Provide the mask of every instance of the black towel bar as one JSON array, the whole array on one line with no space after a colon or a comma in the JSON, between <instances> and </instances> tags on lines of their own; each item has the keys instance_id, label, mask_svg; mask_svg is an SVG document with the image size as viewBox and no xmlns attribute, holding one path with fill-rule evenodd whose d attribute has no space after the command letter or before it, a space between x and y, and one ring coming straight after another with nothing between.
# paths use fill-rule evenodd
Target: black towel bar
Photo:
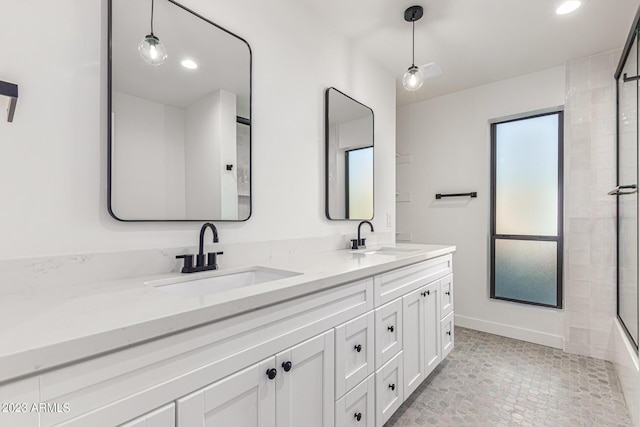
<instances>
[{"instance_id":1,"label":"black towel bar","mask_svg":"<svg viewBox=\"0 0 640 427\"><path fill-rule=\"evenodd\" d=\"M471 192L467 193L462 193L446 194L442 194L440 193L436 194L436 199L440 199L448 197L466 197L477 198L477 192Z\"/></svg>"}]
</instances>

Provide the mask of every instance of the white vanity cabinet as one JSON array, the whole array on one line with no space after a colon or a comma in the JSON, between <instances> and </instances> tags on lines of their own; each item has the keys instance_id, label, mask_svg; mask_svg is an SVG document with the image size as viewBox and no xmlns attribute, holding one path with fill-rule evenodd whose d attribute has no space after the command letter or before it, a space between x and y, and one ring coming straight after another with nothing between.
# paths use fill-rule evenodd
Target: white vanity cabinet
<instances>
[{"instance_id":1,"label":"white vanity cabinet","mask_svg":"<svg viewBox=\"0 0 640 427\"><path fill-rule=\"evenodd\" d=\"M256 427L285 427L382 426L454 346L452 256L447 254L363 278L351 273L345 276L356 279L322 290L238 314L197 327L45 372L33 377L0 386L0 397L22 396L26 400L66 403L71 411L46 413L22 417L16 426L32 427L198 427L211 426ZM0 414L0 425L11 419Z\"/></svg>"},{"instance_id":2,"label":"white vanity cabinet","mask_svg":"<svg viewBox=\"0 0 640 427\"><path fill-rule=\"evenodd\" d=\"M348 322L335 328L336 346L336 360L335 364L336 388L336 398L339 398L374 372L374 356L375 352L374 339L374 312L371 311L366 314Z\"/></svg>"},{"instance_id":3,"label":"white vanity cabinet","mask_svg":"<svg viewBox=\"0 0 640 427\"><path fill-rule=\"evenodd\" d=\"M275 356L278 373L276 380L276 427L332 427L334 423L334 334L332 330L324 334L295 346Z\"/></svg>"},{"instance_id":4,"label":"white vanity cabinet","mask_svg":"<svg viewBox=\"0 0 640 427\"><path fill-rule=\"evenodd\" d=\"M442 280L437 280L414 291L403 297L403 327L404 359L404 393L408 397L436 367L443 358L443 343L442 332L443 320L441 315L442 309ZM450 326L452 332L453 326L453 312L449 312ZM447 354L453 347L453 340L447 348ZM449 281L452 276L448 276Z\"/></svg>"},{"instance_id":5,"label":"white vanity cabinet","mask_svg":"<svg viewBox=\"0 0 640 427\"><path fill-rule=\"evenodd\" d=\"M177 400L177 426L204 427L209 425L222 426L255 427L275 427L275 378L271 379L267 376L267 370L275 369L275 357L271 357L200 390Z\"/></svg>"},{"instance_id":6,"label":"white vanity cabinet","mask_svg":"<svg viewBox=\"0 0 640 427\"><path fill-rule=\"evenodd\" d=\"M329 427L333 425L333 330L306 341L191 394L177 400L177 427L233 426L238 427L294 427L298 426L321 427Z\"/></svg>"},{"instance_id":7,"label":"white vanity cabinet","mask_svg":"<svg viewBox=\"0 0 640 427\"><path fill-rule=\"evenodd\" d=\"M336 418L335 427L375 427L375 421L376 417L375 408L375 375L372 374L340 399L336 403Z\"/></svg>"},{"instance_id":8,"label":"white vanity cabinet","mask_svg":"<svg viewBox=\"0 0 640 427\"><path fill-rule=\"evenodd\" d=\"M120 427L176 427L175 403L171 403L148 414L142 416L136 419L121 425Z\"/></svg>"}]
</instances>

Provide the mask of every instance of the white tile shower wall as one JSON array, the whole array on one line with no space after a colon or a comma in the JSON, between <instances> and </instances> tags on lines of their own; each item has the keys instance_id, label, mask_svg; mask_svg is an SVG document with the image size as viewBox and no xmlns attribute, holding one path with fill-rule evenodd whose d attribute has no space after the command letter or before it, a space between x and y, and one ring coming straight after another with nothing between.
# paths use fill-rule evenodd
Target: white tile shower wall
<instances>
[{"instance_id":1,"label":"white tile shower wall","mask_svg":"<svg viewBox=\"0 0 640 427\"><path fill-rule=\"evenodd\" d=\"M616 185L615 89L614 72L621 51L617 50L570 62L567 67L565 114L565 245L564 284L565 306L565 351L609 360L613 358L612 336L616 309L616 199L606 193Z\"/></svg>"},{"instance_id":2,"label":"white tile shower wall","mask_svg":"<svg viewBox=\"0 0 640 427\"><path fill-rule=\"evenodd\" d=\"M20 99L13 124L0 120L0 182L6 183L0 186L0 259L169 248L193 245L200 223L120 223L109 217L106 207L106 0L38 0L27 2L10 2L0 15L0 39L12 43L0 43L1 79L20 84ZM247 223L217 223L226 243L284 240L332 236L338 239L354 230L353 222L330 222L324 216L324 180L323 91L332 85L372 108L375 113L375 230L393 232L396 226L386 227L387 212L395 219L395 77L368 58L348 40L301 3L294 0L184 0L180 2L249 41L253 54L253 215Z\"/></svg>"}]
</instances>

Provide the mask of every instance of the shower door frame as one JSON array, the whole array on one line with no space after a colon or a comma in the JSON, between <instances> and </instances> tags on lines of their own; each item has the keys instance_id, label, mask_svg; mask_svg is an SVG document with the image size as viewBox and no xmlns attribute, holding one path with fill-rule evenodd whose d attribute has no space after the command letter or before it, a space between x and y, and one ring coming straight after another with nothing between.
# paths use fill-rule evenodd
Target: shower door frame
<instances>
[{"instance_id":1,"label":"shower door frame","mask_svg":"<svg viewBox=\"0 0 640 427\"><path fill-rule=\"evenodd\" d=\"M639 8L634 19L632 26L626 41L617 67L614 76L616 88L616 186L624 185L620 181L620 162L619 158L620 142L620 90L619 81L627 61L636 40L640 47L640 8ZM620 236L619 205L618 196L616 196L616 308L616 316L626 335L638 354L639 350L639 345L629 331L624 321L620 315ZM636 304L638 307L639 301L640 289L639 285L640 281L639 269L636 269ZM637 147L640 136L640 120L637 121L636 142ZM640 323L640 312L637 307L636 312L636 329ZM636 238L636 249L638 254L640 254L640 238ZM640 196L636 201L636 211L640 214ZM636 168L636 183L640 183L639 179L638 168ZM640 100L636 98L637 106L640 106ZM636 150L636 158L640 152ZM640 65L637 70L640 74ZM635 112L638 116L638 107ZM638 60L640 63L640 56L638 56ZM637 158L635 162L640 163Z\"/></svg>"}]
</instances>

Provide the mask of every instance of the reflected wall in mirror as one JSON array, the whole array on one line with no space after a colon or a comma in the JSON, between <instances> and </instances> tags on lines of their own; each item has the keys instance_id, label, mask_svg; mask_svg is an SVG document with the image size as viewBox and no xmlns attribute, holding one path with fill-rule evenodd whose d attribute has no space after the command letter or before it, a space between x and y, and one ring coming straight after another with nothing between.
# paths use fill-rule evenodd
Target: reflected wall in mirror
<instances>
[{"instance_id":1,"label":"reflected wall in mirror","mask_svg":"<svg viewBox=\"0 0 640 427\"><path fill-rule=\"evenodd\" d=\"M371 109L336 89L330 88L325 91L326 197L326 217L332 220L371 220L374 215L374 115Z\"/></svg>"},{"instance_id":2,"label":"reflected wall in mirror","mask_svg":"<svg viewBox=\"0 0 640 427\"><path fill-rule=\"evenodd\" d=\"M241 221L249 218L251 211L251 51L247 42L201 16L171 0L109 0L109 176L108 203L109 211L114 218L124 221L193 221L216 220ZM138 50L141 40L151 33L166 47L167 59L158 66L144 61Z\"/></svg>"}]
</instances>

